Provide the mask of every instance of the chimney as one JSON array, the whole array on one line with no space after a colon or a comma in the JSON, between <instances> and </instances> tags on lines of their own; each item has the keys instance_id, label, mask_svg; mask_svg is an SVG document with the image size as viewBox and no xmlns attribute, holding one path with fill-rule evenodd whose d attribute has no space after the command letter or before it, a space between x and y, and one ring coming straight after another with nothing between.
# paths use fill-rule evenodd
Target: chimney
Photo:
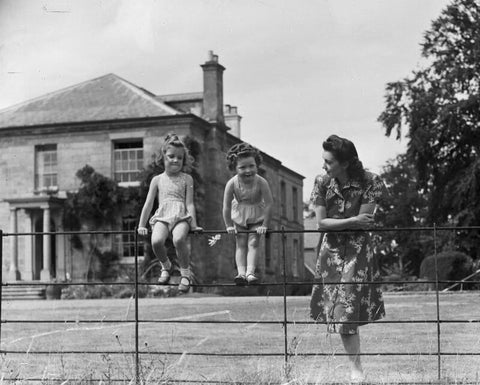
<instances>
[{"instance_id":1,"label":"chimney","mask_svg":"<svg viewBox=\"0 0 480 385\"><path fill-rule=\"evenodd\" d=\"M236 106L232 106L228 104L227 103L224 107L224 113L225 125L231 129L231 134L239 138L240 140L241 136L241 127L240 123L242 118L238 113L238 109Z\"/></svg>"},{"instance_id":2,"label":"chimney","mask_svg":"<svg viewBox=\"0 0 480 385\"><path fill-rule=\"evenodd\" d=\"M203 70L204 87L203 92L203 117L208 121L214 123L224 123L223 106L223 71L226 69L218 63L218 56L213 54L213 51L209 51L209 60L202 65L201 66Z\"/></svg>"}]
</instances>

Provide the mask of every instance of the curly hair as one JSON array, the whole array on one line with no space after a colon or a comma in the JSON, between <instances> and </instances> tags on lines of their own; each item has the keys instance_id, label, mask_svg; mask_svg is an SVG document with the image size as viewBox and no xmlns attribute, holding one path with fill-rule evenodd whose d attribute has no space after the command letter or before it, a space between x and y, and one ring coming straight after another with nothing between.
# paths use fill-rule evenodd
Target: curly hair
<instances>
[{"instance_id":1,"label":"curly hair","mask_svg":"<svg viewBox=\"0 0 480 385\"><path fill-rule=\"evenodd\" d=\"M258 168L262 162L262 157L259 150L247 143L243 142L234 145L228 150L226 158L229 170L235 171L237 164L237 159L242 158L253 157Z\"/></svg>"},{"instance_id":2,"label":"curly hair","mask_svg":"<svg viewBox=\"0 0 480 385\"><path fill-rule=\"evenodd\" d=\"M169 147L182 148L184 151L184 157L182 169L183 172L190 172L194 161L194 158L190 154L189 150L183 141L179 137L179 136L174 133L167 134L161 147L161 161L163 162L166 153Z\"/></svg>"},{"instance_id":3,"label":"curly hair","mask_svg":"<svg viewBox=\"0 0 480 385\"><path fill-rule=\"evenodd\" d=\"M341 163L348 162L348 166L346 170L349 178L359 179L361 181L365 181L365 170L362 163L359 159L357 151L354 144L350 140L334 135L330 135L323 143L323 149L326 151L331 152L336 160Z\"/></svg>"}]
</instances>

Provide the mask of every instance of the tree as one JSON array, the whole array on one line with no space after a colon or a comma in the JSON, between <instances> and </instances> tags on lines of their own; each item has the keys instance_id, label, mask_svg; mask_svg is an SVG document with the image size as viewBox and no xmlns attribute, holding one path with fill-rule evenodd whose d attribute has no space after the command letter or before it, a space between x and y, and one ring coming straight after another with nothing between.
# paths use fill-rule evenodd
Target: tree
<instances>
[{"instance_id":1,"label":"tree","mask_svg":"<svg viewBox=\"0 0 480 385\"><path fill-rule=\"evenodd\" d=\"M404 228L424 225L425 209L427 200L426 196L418 193L418 180L414 167L406 161L406 155L399 155L396 159L388 162L381 175L390 193L380 201L376 215L377 222L381 227L392 228L397 227ZM426 234L410 231L396 231L377 234L374 238L377 242L377 250L381 252L381 265L388 270L395 267L405 274L413 274L418 276L421 262L426 254L431 241Z\"/></svg>"},{"instance_id":2,"label":"tree","mask_svg":"<svg viewBox=\"0 0 480 385\"><path fill-rule=\"evenodd\" d=\"M80 189L74 193L68 193L64 208L64 224L68 230L97 231L101 229L107 230L112 228L116 221L118 211L121 206L122 201L119 187L114 181L98 173L91 166L87 165L75 173L80 182ZM71 241L73 248L81 254L86 253L87 257L84 266L83 278L105 279L111 263L119 257L109 249L108 237L99 238L96 234L72 235Z\"/></svg>"},{"instance_id":3,"label":"tree","mask_svg":"<svg viewBox=\"0 0 480 385\"><path fill-rule=\"evenodd\" d=\"M480 221L480 38L480 0L455 0L444 9L425 34L421 52L426 64L403 80L386 84L386 107L379 117L388 137L395 132L398 140L405 129L409 129L404 134L409 139L405 161L414 167L417 177L417 191L428 198L425 215L426 224L478 225ZM473 256L480 245L480 236L473 232L461 232L458 245Z\"/></svg>"}]
</instances>

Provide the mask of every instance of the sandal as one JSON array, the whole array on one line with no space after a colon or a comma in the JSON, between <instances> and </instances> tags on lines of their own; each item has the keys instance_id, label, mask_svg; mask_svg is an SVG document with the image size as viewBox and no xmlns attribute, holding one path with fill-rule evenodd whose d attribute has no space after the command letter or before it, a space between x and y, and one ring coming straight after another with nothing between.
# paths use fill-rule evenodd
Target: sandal
<instances>
[{"instance_id":1,"label":"sandal","mask_svg":"<svg viewBox=\"0 0 480 385\"><path fill-rule=\"evenodd\" d=\"M190 288L191 282L190 278L186 276L181 276L180 282L178 286L178 290L183 293L187 293L188 292ZM181 281L185 280L188 283L186 284L185 284Z\"/></svg>"},{"instance_id":2,"label":"sandal","mask_svg":"<svg viewBox=\"0 0 480 385\"><path fill-rule=\"evenodd\" d=\"M169 270L165 269L162 269L161 272L160 276L158 279L158 284L163 285L164 285L168 284L170 279L170 275Z\"/></svg>"},{"instance_id":3,"label":"sandal","mask_svg":"<svg viewBox=\"0 0 480 385\"><path fill-rule=\"evenodd\" d=\"M241 274L238 274L234 279L234 283L238 286L245 286L247 283L245 275Z\"/></svg>"},{"instance_id":4,"label":"sandal","mask_svg":"<svg viewBox=\"0 0 480 385\"><path fill-rule=\"evenodd\" d=\"M253 285L257 283L259 279L252 273L250 273L246 276L246 280L249 285Z\"/></svg>"}]
</instances>

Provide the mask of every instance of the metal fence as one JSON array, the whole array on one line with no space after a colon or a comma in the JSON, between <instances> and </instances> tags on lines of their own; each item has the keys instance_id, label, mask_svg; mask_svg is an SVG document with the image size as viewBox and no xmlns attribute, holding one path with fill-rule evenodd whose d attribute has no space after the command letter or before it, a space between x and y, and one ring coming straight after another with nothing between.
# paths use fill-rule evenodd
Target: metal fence
<instances>
[{"instance_id":1,"label":"metal fence","mask_svg":"<svg viewBox=\"0 0 480 385\"><path fill-rule=\"evenodd\" d=\"M289 320L287 310L287 288L292 285L303 286L311 286L315 281L291 282L287 281L287 266L286 243L287 235L293 233L321 233L315 230L270 230L269 234L280 233L282 241L281 253L283 278L281 282L267 283L260 283L255 286L279 286L283 288L283 319L278 321L250 320L237 321L233 320L213 320L209 321L193 320L143 320L139 318L139 289L141 285L152 285L152 283L139 281L138 235L136 231L108 231L54 232L6 233L0 230L0 273L3 277L3 240L7 237L46 235L115 234L134 234L135 244L134 282L115 282L115 285L134 286L134 320L114 319L102 320L103 323L128 323L134 325L135 341L133 350L104 351L94 350L22 350L14 350L2 349L2 326L6 324L56 324L99 323L99 319L84 319L80 321L75 319L43 319L39 320L23 319L5 319L2 309L2 301L0 301L0 356L27 354L32 356L57 354L68 355L88 354L131 355L134 359L134 374L128 383L141 384L140 369L142 357L146 352L139 348L139 325L143 323L182 323L211 324L219 323L228 324L274 324L281 325L283 330L283 351L260 353L211 353L189 352L188 355L219 357L283 357L285 370L292 356L326 356L332 353L308 352L304 353L292 352L288 342L289 325L327 324L332 322L298 321ZM374 232L420 231L433 233L435 262L435 281L422 280L423 284L435 285L436 315L435 319L409 320L378 320L374 324L436 324L436 347L435 351L411 352L375 352L361 353L362 356L436 356L437 383L444 383L449 380L442 378L442 356L480 356L480 352L455 352L442 350L441 324L480 324L480 319L440 319L439 284L462 285L465 281L439 280L437 260L437 231L479 231L480 226L460 227L434 227L386 228L377 228L368 230ZM228 384L241 383L210 380L182 380L168 379L169 383L217 383ZM45 286L46 282L2 282L0 289L0 297L3 287L32 285ZM49 282L48 285L99 285L99 282ZM192 288L206 288L236 286L232 284L199 284L191 284ZM177 351L149 351L148 355L182 355L186 353ZM199 236L226 233L224 230L203 230ZM417 282L405 280L387 282L396 285L409 285ZM361 284L384 285L384 281L368 281ZM125 378L120 379L108 378L109 383L126 382ZM331 285L340 284L344 285L353 284L358 285L358 282L332 282ZM29 382L45 382L45 378L28 378ZM48 378L49 383L64 382L64 379ZM480 284L480 281L468 280L469 284ZM1 380L10 381L15 379L3 376ZM91 378L88 380L100 382L105 379ZM348 353L334 353L338 356L348 356ZM478 383L478 381L461 383ZM422 384L433 382L416 382ZM75 379L81 382L85 379Z\"/></svg>"}]
</instances>

